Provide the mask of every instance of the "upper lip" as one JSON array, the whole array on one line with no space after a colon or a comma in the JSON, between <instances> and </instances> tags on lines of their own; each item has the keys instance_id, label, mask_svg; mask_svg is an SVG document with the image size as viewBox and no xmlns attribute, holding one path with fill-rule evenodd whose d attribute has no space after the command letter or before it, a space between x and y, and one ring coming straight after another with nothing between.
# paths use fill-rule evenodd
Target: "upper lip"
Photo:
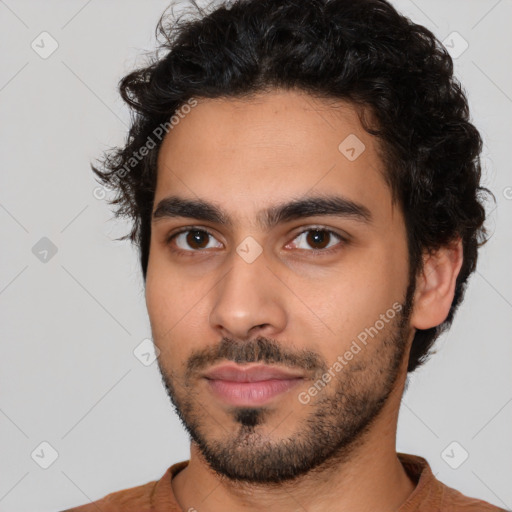
<instances>
[{"instance_id":1,"label":"upper lip","mask_svg":"<svg viewBox=\"0 0 512 512\"><path fill-rule=\"evenodd\" d=\"M241 366L237 364L222 364L204 373L203 377L214 380L222 380L240 382L255 382L273 379L278 379L282 380L289 379L303 378L303 374L298 374L275 366L263 365L259 364L250 366Z\"/></svg>"}]
</instances>

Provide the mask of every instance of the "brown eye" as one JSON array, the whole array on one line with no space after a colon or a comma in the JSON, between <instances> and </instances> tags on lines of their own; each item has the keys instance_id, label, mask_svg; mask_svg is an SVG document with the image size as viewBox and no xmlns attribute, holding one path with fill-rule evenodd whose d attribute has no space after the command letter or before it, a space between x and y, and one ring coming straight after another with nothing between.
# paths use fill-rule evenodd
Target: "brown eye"
<instances>
[{"instance_id":1,"label":"brown eye","mask_svg":"<svg viewBox=\"0 0 512 512\"><path fill-rule=\"evenodd\" d=\"M342 244L347 240L340 235L328 229L312 228L302 231L292 242L294 248L308 250L312 252L318 251L319 252L330 252L332 248Z\"/></svg>"},{"instance_id":2,"label":"brown eye","mask_svg":"<svg viewBox=\"0 0 512 512\"><path fill-rule=\"evenodd\" d=\"M208 239L209 235L206 232L198 230L192 230L187 232L185 239L186 242L190 247L198 249L204 249L208 244Z\"/></svg>"},{"instance_id":3,"label":"brown eye","mask_svg":"<svg viewBox=\"0 0 512 512\"><path fill-rule=\"evenodd\" d=\"M308 236L307 234L306 240L308 244L316 249L321 249L325 248L328 244L329 240L331 237L330 233L325 231L315 230L310 230Z\"/></svg>"},{"instance_id":4,"label":"brown eye","mask_svg":"<svg viewBox=\"0 0 512 512\"><path fill-rule=\"evenodd\" d=\"M213 248L222 247L222 244L215 245L211 245L211 239L215 240L212 234L205 230L199 229L187 229L172 235L168 240L168 244L177 246L177 251L190 252L195 252L206 249Z\"/></svg>"}]
</instances>

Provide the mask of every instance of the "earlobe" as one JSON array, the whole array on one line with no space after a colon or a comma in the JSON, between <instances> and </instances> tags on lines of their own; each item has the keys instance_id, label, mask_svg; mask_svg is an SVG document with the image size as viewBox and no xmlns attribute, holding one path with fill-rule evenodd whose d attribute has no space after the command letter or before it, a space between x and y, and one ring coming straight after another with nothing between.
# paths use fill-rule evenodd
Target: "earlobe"
<instances>
[{"instance_id":1,"label":"earlobe","mask_svg":"<svg viewBox=\"0 0 512 512\"><path fill-rule=\"evenodd\" d=\"M448 246L444 246L432 253L427 253L423 256L424 262L423 268L417 278L413 312L411 318L412 327L423 330L431 328L441 324L447 317L454 297L456 280L462 266L463 258L462 240L458 238Z\"/></svg>"}]
</instances>

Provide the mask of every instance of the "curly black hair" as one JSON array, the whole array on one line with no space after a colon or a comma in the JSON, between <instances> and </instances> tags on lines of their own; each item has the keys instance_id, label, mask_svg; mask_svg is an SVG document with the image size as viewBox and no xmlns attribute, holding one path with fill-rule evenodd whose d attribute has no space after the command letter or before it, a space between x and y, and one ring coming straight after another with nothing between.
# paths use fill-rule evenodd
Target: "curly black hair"
<instances>
[{"instance_id":1,"label":"curly black hair","mask_svg":"<svg viewBox=\"0 0 512 512\"><path fill-rule=\"evenodd\" d=\"M452 59L443 46L429 30L400 14L386 0L237 0L202 9L192 0L193 13L183 11L179 17L162 15L155 30L159 46L145 66L130 73L118 82L121 96L131 109L131 124L125 146L106 150L98 167L90 165L103 185L115 191L115 215L129 217L133 223L131 232L119 239L130 239L139 249L143 275L146 280L151 231L151 216L156 185L158 152L162 141L162 126L167 133L173 126L168 120L195 98L249 98L254 94L279 89L299 89L317 97L349 101L358 108L364 128L377 138L385 167L385 177L393 196L404 212L408 241L410 278L414 279L423 266L422 255L446 245L460 237L463 245L463 261L449 315L440 326L415 332L408 367L409 373L424 362L435 339L450 326L455 312L463 297L468 278L476 267L478 248L487 241L484 200L489 191L480 185L482 139L469 118L468 102L459 81L454 77Z\"/></svg>"}]
</instances>

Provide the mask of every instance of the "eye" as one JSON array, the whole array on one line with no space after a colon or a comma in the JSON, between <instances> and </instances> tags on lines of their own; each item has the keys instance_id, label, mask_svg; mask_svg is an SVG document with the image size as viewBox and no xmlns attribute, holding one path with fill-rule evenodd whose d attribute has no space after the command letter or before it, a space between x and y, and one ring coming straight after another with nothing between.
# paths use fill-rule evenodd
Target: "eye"
<instances>
[{"instance_id":1,"label":"eye","mask_svg":"<svg viewBox=\"0 0 512 512\"><path fill-rule=\"evenodd\" d=\"M179 232L172 235L167 239L167 243L170 245L172 250L176 252L196 252L201 250L222 247L222 245L219 241L219 245L212 245L209 242L209 238L214 238L212 234L204 229L188 228L189 229L184 229ZM178 249L174 249L173 245L177 245Z\"/></svg>"},{"instance_id":2,"label":"eye","mask_svg":"<svg viewBox=\"0 0 512 512\"><path fill-rule=\"evenodd\" d=\"M334 252L332 248L342 244L339 242L347 242L346 238L345 238L331 230L326 229L319 227L315 227L302 231L292 242L295 249L308 250L307 246L312 247L313 252L322 252L327 253ZM333 237L338 239L338 243L334 243ZM286 247L290 247L289 243Z\"/></svg>"},{"instance_id":3,"label":"eye","mask_svg":"<svg viewBox=\"0 0 512 512\"><path fill-rule=\"evenodd\" d=\"M287 248L305 250L314 253L327 253L336 252L343 243L349 241L345 237L331 230L320 227L313 227L302 231L289 243L285 247ZM172 251L176 253L190 255L206 249L222 248L222 243L213 243L216 239L210 231L189 226L176 233L169 236L166 241Z\"/></svg>"}]
</instances>

